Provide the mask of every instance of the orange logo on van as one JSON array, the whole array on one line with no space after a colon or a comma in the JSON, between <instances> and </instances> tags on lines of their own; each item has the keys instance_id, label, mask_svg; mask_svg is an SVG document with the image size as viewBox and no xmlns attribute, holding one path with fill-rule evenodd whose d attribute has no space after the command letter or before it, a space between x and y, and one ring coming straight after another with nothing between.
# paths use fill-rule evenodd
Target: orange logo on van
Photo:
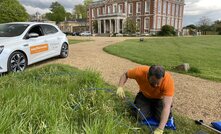
<instances>
[{"instance_id":1,"label":"orange logo on van","mask_svg":"<svg viewBox=\"0 0 221 134\"><path fill-rule=\"evenodd\" d=\"M30 53L33 54L40 53L41 52L48 51L48 44L43 44L39 45L30 47Z\"/></svg>"}]
</instances>

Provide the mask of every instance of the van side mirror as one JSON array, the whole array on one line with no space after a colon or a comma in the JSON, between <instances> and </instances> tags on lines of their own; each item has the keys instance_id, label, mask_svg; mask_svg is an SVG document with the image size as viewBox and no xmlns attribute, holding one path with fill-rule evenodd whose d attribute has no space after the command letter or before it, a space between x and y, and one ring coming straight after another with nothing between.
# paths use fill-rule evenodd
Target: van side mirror
<instances>
[{"instance_id":1,"label":"van side mirror","mask_svg":"<svg viewBox=\"0 0 221 134\"><path fill-rule=\"evenodd\" d=\"M39 37L39 34L35 33L30 33L29 35L28 33L28 38L35 38Z\"/></svg>"}]
</instances>

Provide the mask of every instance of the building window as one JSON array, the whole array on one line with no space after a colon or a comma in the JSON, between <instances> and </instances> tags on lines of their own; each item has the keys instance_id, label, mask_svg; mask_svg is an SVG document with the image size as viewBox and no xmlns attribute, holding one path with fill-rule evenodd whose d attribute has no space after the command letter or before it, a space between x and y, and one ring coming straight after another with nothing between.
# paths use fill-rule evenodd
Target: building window
<instances>
[{"instance_id":1,"label":"building window","mask_svg":"<svg viewBox=\"0 0 221 134\"><path fill-rule=\"evenodd\" d=\"M161 14L161 7L162 3L161 0L158 0L158 14Z\"/></svg>"},{"instance_id":2,"label":"building window","mask_svg":"<svg viewBox=\"0 0 221 134\"><path fill-rule=\"evenodd\" d=\"M166 25L166 17L163 17L162 26Z\"/></svg>"},{"instance_id":3,"label":"building window","mask_svg":"<svg viewBox=\"0 0 221 134\"><path fill-rule=\"evenodd\" d=\"M96 16L94 14L94 9L92 9L92 17Z\"/></svg>"},{"instance_id":4,"label":"building window","mask_svg":"<svg viewBox=\"0 0 221 134\"><path fill-rule=\"evenodd\" d=\"M167 6L167 4L165 0L163 2L163 14L166 14Z\"/></svg>"},{"instance_id":5,"label":"building window","mask_svg":"<svg viewBox=\"0 0 221 134\"><path fill-rule=\"evenodd\" d=\"M174 28L177 29L178 20L176 18L175 21Z\"/></svg>"},{"instance_id":6,"label":"building window","mask_svg":"<svg viewBox=\"0 0 221 134\"><path fill-rule=\"evenodd\" d=\"M102 9L103 15L106 14L106 11L104 6Z\"/></svg>"},{"instance_id":7,"label":"building window","mask_svg":"<svg viewBox=\"0 0 221 134\"><path fill-rule=\"evenodd\" d=\"M145 18L144 23L144 27L145 29L149 29L149 18Z\"/></svg>"},{"instance_id":8,"label":"building window","mask_svg":"<svg viewBox=\"0 0 221 134\"><path fill-rule=\"evenodd\" d=\"M157 28L160 29L161 27L161 17L158 17L157 24Z\"/></svg>"},{"instance_id":9,"label":"building window","mask_svg":"<svg viewBox=\"0 0 221 134\"><path fill-rule=\"evenodd\" d=\"M108 6L107 9L107 13L110 14L111 8L110 10L110 6Z\"/></svg>"},{"instance_id":10,"label":"building window","mask_svg":"<svg viewBox=\"0 0 221 134\"><path fill-rule=\"evenodd\" d=\"M137 2L136 5L136 13L140 13L141 11L141 2Z\"/></svg>"},{"instance_id":11,"label":"building window","mask_svg":"<svg viewBox=\"0 0 221 134\"><path fill-rule=\"evenodd\" d=\"M170 25L170 17L167 17L167 25Z\"/></svg>"},{"instance_id":12,"label":"building window","mask_svg":"<svg viewBox=\"0 0 221 134\"><path fill-rule=\"evenodd\" d=\"M133 8L133 4L131 2L129 5L129 14L132 14Z\"/></svg>"},{"instance_id":13,"label":"building window","mask_svg":"<svg viewBox=\"0 0 221 134\"><path fill-rule=\"evenodd\" d=\"M117 6L116 3L113 7L113 13L117 13Z\"/></svg>"},{"instance_id":14,"label":"building window","mask_svg":"<svg viewBox=\"0 0 221 134\"><path fill-rule=\"evenodd\" d=\"M174 26L174 18L172 18L171 21L171 26L175 27Z\"/></svg>"},{"instance_id":15,"label":"building window","mask_svg":"<svg viewBox=\"0 0 221 134\"><path fill-rule=\"evenodd\" d=\"M140 32L140 29L141 23L140 19L137 19L136 22L136 31L139 32Z\"/></svg>"},{"instance_id":16,"label":"building window","mask_svg":"<svg viewBox=\"0 0 221 134\"><path fill-rule=\"evenodd\" d=\"M179 29L182 29L182 22L183 21L179 20Z\"/></svg>"},{"instance_id":17,"label":"building window","mask_svg":"<svg viewBox=\"0 0 221 134\"><path fill-rule=\"evenodd\" d=\"M146 0L145 3L145 12L148 12L149 14L150 10L150 0Z\"/></svg>"},{"instance_id":18,"label":"building window","mask_svg":"<svg viewBox=\"0 0 221 134\"><path fill-rule=\"evenodd\" d=\"M171 3L168 3L168 13L166 14L170 15L171 11Z\"/></svg>"},{"instance_id":19,"label":"building window","mask_svg":"<svg viewBox=\"0 0 221 134\"><path fill-rule=\"evenodd\" d=\"M119 11L118 9L119 13L121 13L123 12L123 5L121 3L118 7Z\"/></svg>"},{"instance_id":20,"label":"building window","mask_svg":"<svg viewBox=\"0 0 221 134\"><path fill-rule=\"evenodd\" d=\"M172 4L172 16L176 15L175 14L175 4Z\"/></svg>"},{"instance_id":21,"label":"building window","mask_svg":"<svg viewBox=\"0 0 221 134\"><path fill-rule=\"evenodd\" d=\"M176 15L174 16L178 16L179 12L179 5L176 5Z\"/></svg>"},{"instance_id":22,"label":"building window","mask_svg":"<svg viewBox=\"0 0 221 134\"><path fill-rule=\"evenodd\" d=\"M97 14L99 17L100 13L100 8L97 8Z\"/></svg>"},{"instance_id":23,"label":"building window","mask_svg":"<svg viewBox=\"0 0 221 134\"><path fill-rule=\"evenodd\" d=\"M179 14L180 12L179 16L182 16L182 12L183 8L184 7L180 6L180 10Z\"/></svg>"}]
</instances>

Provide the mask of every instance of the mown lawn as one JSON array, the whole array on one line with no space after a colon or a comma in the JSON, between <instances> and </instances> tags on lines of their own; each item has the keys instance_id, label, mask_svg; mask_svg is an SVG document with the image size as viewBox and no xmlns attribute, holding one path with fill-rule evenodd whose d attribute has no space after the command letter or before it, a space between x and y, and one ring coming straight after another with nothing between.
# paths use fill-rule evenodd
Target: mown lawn
<instances>
[{"instance_id":1,"label":"mown lawn","mask_svg":"<svg viewBox=\"0 0 221 134\"><path fill-rule=\"evenodd\" d=\"M69 44L75 44L83 42L88 42L93 40L81 40L69 39Z\"/></svg>"},{"instance_id":2,"label":"mown lawn","mask_svg":"<svg viewBox=\"0 0 221 134\"><path fill-rule=\"evenodd\" d=\"M103 81L98 73L89 70L83 71L68 66L60 65L49 65L43 68L26 70L25 72L7 75L0 78L0 133L18 134L22 133L47 134L51 133L54 134L71 134L75 133L98 134L110 134L133 133L149 133L147 127L139 125L133 118L129 116L127 103L117 97L112 92L115 87L108 85ZM200 130L209 131L199 126L195 125L193 121L185 117L175 114L175 119L178 130L174 131L166 130L166 133L182 134L187 133L194 133ZM109 90L93 90L96 88L100 88L111 89ZM134 96L127 94L131 97Z\"/></svg>"},{"instance_id":3,"label":"mown lawn","mask_svg":"<svg viewBox=\"0 0 221 134\"><path fill-rule=\"evenodd\" d=\"M161 38L157 38L147 39L143 42L139 42L139 40L127 40L114 45L109 46L103 49L107 52L121 57L126 58L138 63L147 65L158 64L162 65L169 70L173 70L174 67L183 63L189 63L192 68L188 73L192 75L212 80L221 81L221 36L203 36L199 37L189 37Z\"/></svg>"}]
</instances>

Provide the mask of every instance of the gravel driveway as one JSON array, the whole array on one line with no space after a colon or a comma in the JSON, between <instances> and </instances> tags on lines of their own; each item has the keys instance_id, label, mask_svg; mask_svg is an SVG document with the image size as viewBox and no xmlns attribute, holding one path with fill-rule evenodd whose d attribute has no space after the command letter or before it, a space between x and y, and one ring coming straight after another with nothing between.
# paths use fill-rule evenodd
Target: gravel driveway
<instances>
[{"instance_id":1,"label":"gravel driveway","mask_svg":"<svg viewBox=\"0 0 221 134\"><path fill-rule=\"evenodd\" d=\"M208 123L212 121L216 121L221 120L221 83L205 80L198 78L186 75L176 73L172 73L175 83L174 109L176 112L189 117L193 119L202 119ZM89 42L84 42L76 44L70 46L70 54L68 58L49 61L49 63L57 63L68 64L72 66L76 67L80 69L88 69L86 68L94 69L100 72L105 81L111 84L116 85L118 84L119 78L124 71L125 73L128 69L141 65L128 60L111 55L103 51L104 47L124 40L128 38L122 38L114 37L116 38L106 37L69 37L75 39L89 39L94 40ZM138 92L138 87L134 80L129 80L126 85L125 89L135 94Z\"/></svg>"}]
</instances>

